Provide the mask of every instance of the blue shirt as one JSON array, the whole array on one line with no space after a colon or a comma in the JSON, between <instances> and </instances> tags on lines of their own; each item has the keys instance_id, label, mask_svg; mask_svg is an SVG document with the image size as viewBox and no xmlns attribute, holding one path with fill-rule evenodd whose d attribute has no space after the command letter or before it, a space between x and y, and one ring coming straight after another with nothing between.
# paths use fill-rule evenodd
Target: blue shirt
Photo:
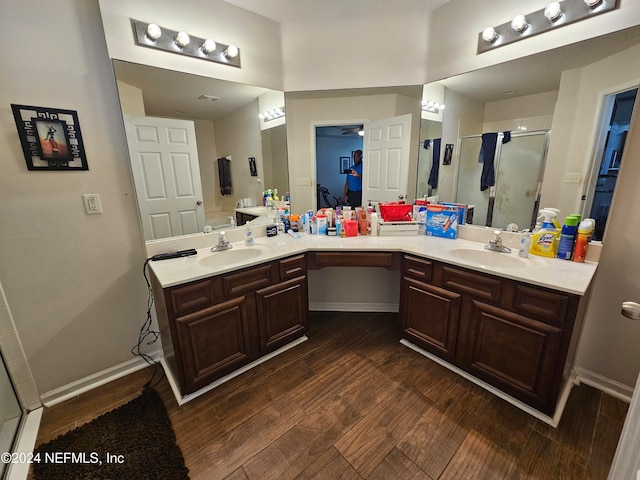
<instances>
[{"instance_id":1,"label":"blue shirt","mask_svg":"<svg viewBox=\"0 0 640 480\"><path fill-rule=\"evenodd\" d=\"M358 177L354 176L350 172L347 176L348 187L349 191L362 191L362 166L363 166L362 162L357 165L354 164L351 168L358 173Z\"/></svg>"}]
</instances>

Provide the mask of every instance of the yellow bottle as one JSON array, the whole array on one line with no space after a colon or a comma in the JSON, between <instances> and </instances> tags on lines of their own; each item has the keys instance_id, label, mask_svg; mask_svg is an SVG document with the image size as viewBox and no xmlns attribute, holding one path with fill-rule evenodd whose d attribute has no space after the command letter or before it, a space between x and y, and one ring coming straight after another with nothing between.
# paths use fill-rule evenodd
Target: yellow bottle
<instances>
[{"instance_id":1,"label":"yellow bottle","mask_svg":"<svg viewBox=\"0 0 640 480\"><path fill-rule=\"evenodd\" d=\"M538 214L544 218L541 229L533 233L531 237L530 253L535 255L555 258L557 254L558 242L560 231L555 226L553 222L554 218L557 215L553 211L541 209Z\"/></svg>"}]
</instances>

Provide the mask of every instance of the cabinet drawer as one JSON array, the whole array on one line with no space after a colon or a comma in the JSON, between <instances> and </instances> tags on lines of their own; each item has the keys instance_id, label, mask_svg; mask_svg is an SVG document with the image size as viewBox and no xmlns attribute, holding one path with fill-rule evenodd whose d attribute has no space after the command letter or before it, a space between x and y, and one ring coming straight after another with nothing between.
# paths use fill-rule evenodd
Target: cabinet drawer
<instances>
[{"instance_id":1,"label":"cabinet drawer","mask_svg":"<svg viewBox=\"0 0 640 480\"><path fill-rule=\"evenodd\" d=\"M319 269L325 267L337 266L340 267L380 267L390 269L397 269L399 265L396 261L397 256L390 252L316 252L312 254L313 256L313 268Z\"/></svg>"},{"instance_id":2,"label":"cabinet drawer","mask_svg":"<svg viewBox=\"0 0 640 480\"><path fill-rule=\"evenodd\" d=\"M210 280L204 280L171 289L168 294L169 298L169 303L174 314L180 315L205 308L213 304L214 300L213 291Z\"/></svg>"},{"instance_id":3,"label":"cabinet drawer","mask_svg":"<svg viewBox=\"0 0 640 480\"><path fill-rule=\"evenodd\" d=\"M558 323L564 323L571 299L568 295L519 284L515 284L512 305L512 309L516 311L537 319Z\"/></svg>"},{"instance_id":4,"label":"cabinet drawer","mask_svg":"<svg viewBox=\"0 0 640 480\"><path fill-rule=\"evenodd\" d=\"M501 297L503 284L500 279L449 266L442 265L442 286L448 289L471 295L477 298L494 302L499 302Z\"/></svg>"},{"instance_id":5,"label":"cabinet drawer","mask_svg":"<svg viewBox=\"0 0 640 480\"><path fill-rule=\"evenodd\" d=\"M222 275L222 285L225 298L229 298L251 292L269 285L273 283L274 279L273 277L271 263L258 266L228 274Z\"/></svg>"},{"instance_id":6,"label":"cabinet drawer","mask_svg":"<svg viewBox=\"0 0 640 480\"><path fill-rule=\"evenodd\" d=\"M294 256L280 260L279 263L279 270L280 280L284 280L300 276L306 274L306 258L304 254Z\"/></svg>"},{"instance_id":7,"label":"cabinet drawer","mask_svg":"<svg viewBox=\"0 0 640 480\"><path fill-rule=\"evenodd\" d=\"M404 274L415 279L430 283L432 279L433 262L429 260L418 257L416 257L405 255L404 258L403 270Z\"/></svg>"}]
</instances>

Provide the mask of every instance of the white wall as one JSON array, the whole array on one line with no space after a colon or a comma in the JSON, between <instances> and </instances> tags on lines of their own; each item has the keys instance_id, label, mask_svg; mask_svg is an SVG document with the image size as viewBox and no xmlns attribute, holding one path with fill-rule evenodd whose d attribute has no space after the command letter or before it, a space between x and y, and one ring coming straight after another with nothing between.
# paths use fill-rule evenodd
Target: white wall
<instances>
[{"instance_id":1,"label":"white wall","mask_svg":"<svg viewBox=\"0 0 640 480\"><path fill-rule=\"evenodd\" d=\"M136 343L140 326L145 318L147 292L142 273L144 251L112 68L107 55L96 1L82 0L32 1L4 2L0 19L0 42L10 46L20 37L19 53L7 50L0 58L0 134L3 139L2 172L0 176L0 279L39 392L42 393L131 359L130 349ZM77 110L90 171L60 172L27 171L10 106L12 103ZM104 211L102 215L86 216L81 193L100 193Z\"/></svg>"}]
</instances>

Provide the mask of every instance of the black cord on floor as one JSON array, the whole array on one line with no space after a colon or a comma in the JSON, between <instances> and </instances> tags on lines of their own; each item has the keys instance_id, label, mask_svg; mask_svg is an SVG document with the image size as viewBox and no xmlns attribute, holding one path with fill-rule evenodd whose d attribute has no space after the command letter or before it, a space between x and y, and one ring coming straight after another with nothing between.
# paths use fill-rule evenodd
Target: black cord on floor
<instances>
[{"instance_id":1,"label":"black cord on floor","mask_svg":"<svg viewBox=\"0 0 640 480\"><path fill-rule=\"evenodd\" d=\"M146 318L140 330L137 343L132 347L131 352L134 356L138 356L144 359L150 365L154 365L154 370L151 379L144 385L143 389L150 387L154 387L160 383L164 377L164 371L161 365L157 362L149 355L142 352L140 348L143 344L150 345L154 344L160 336L159 332L151 329L152 321L152 309L154 302L153 291L149 280L147 276L147 267L150 259L146 259L143 266L143 273L148 289L148 294ZM154 380L159 371L160 377L155 383Z\"/></svg>"}]
</instances>

